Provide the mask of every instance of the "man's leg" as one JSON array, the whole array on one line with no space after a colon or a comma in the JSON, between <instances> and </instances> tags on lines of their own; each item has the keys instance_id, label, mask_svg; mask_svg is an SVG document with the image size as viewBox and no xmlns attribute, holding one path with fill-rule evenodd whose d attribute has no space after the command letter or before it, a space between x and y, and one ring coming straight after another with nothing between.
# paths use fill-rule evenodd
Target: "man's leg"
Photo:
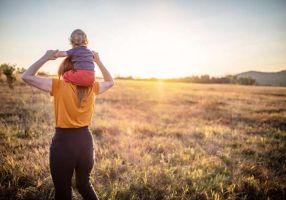
<instances>
[{"instance_id":1,"label":"man's leg","mask_svg":"<svg viewBox=\"0 0 286 200\"><path fill-rule=\"evenodd\" d=\"M93 144L90 143L89 145L85 145L83 148L75 170L76 174L76 186L79 192L85 200L97 200L99 199L95 192L91 183L90 182L90 174L92 170L94 163L94 153Z\"/></svg>"},{"instance_id":2,"label":"man's leg","mask_svg":"<svg viewBox=\"0 0 286 200\"><path fill-rule=\"evenodd\" d=\"M72 194L71 182L75 165L73 156L74 156L72 151L68 146L64 144L64 141L53 141L50 148L50 169L55 189L55 200L71 200Z\"/></svg>"}]
</instances>

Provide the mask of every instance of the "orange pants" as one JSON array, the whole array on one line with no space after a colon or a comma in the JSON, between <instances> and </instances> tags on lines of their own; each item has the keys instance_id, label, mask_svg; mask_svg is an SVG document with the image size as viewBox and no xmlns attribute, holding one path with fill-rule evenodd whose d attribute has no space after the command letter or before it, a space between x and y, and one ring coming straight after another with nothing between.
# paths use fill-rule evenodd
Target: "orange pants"
<instances>
[{"instance_id":1,"label":"orange pants","mask_svg":"<svg viewBox=\"0 0 286 200\"><path fill-rule=\"evenodd\" d=\"M84 86L88 86L92 85L95 80L95 73L94 71L86 70L70 70L66 72L63 75L64 80L71 83L75 85Z\"/></svg>"}]
</instances>

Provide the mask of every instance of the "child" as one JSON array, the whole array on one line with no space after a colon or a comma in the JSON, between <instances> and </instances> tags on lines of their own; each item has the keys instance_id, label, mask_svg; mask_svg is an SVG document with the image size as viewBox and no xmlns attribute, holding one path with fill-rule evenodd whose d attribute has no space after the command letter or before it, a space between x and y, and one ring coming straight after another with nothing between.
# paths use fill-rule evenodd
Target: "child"
<instances>
[{"instance_id":1,"label":"child","mask_svg":"<svg viewBox=\"0 0 286 200\"><path fill-rule=\"evenodd\" d=\"M72 33L70 37L70 42L73 48L69 50L65 51L58 51L56 55L56 57L62 57L71 56L71 61L73 65L74 70L70 70L64 73L63 77L65 81L69 82L75 85L84 86L88 86L92 85L95 79L95 73L94 69L95 67L93 59L93 52L87 48L88 41L86 35L82 30L78 29L77 29L72 32Z\"/></svg>"}]
</instances>

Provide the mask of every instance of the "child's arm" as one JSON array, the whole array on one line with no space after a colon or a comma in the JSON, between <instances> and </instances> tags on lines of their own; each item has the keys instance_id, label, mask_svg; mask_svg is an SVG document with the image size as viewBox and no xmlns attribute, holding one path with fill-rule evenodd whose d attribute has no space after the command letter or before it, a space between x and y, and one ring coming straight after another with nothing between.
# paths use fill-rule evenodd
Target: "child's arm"
<instances>
[{"instance_id":1,"label":"child's arm","mask_svg":"<svg viewBox=\"0 0 286 200\"><path fill-rule=\"evenodd\" d=\"M59 51L54 55L57 57L66 57L68 55L66 51Z\"/></svg>"}]
</instances>

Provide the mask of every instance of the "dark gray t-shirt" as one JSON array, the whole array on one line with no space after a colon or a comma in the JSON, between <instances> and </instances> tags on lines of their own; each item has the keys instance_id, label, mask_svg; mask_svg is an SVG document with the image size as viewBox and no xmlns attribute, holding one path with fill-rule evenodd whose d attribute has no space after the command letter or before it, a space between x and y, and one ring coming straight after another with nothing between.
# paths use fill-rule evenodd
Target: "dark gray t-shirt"
<instances>
[{"instance_id":1,"label":"dark gray t-shirt","mask_svg":"<svg viewBox=\"0 0 286 200\"><path fill-rule=\"evenodd\" d=\"M90 50L85 46L80 46L71 49L67 51L66 52L68 56L71 56L71 60L75 69L81 69L94 71L95 65L94 66L93 54L91 50Z\"/></svg>"}]
</instances>

